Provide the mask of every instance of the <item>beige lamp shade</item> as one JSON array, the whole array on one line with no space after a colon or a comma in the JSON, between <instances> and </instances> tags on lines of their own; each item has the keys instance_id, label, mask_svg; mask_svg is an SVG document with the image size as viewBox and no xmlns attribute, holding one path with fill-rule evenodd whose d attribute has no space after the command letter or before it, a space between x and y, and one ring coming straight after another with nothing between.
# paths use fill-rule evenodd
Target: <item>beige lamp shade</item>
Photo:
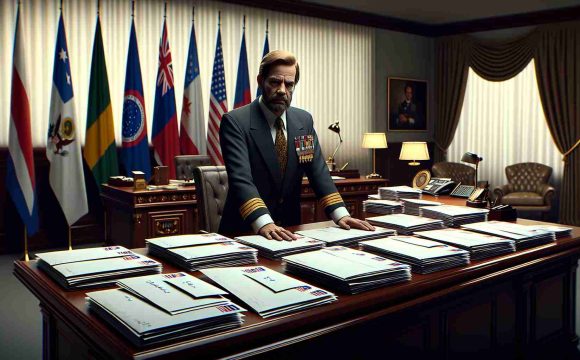
<instances>
[{"instance_id":1,"label":"beige lamp shade","mask_svg":"<svg viewBox=\"0 0 580 360\"><path fill-rule=\"evenodd\" d=\"M403 142L399 159L402 160L410 160L412 161L411 165L418 165L417 160L428 160L430 159L426 142Z\"/></svg>"},{"instance_id":2,"label":"beige lamp shade","mask_svg":"<svg viewBox=\"0 0 580 360\"><path fill-rule=\"evenodd\" d=\"M384 133L366 133L363 135L362 148L377 149L388 148L387 143L386 134Z\"/></svg>"}]
</instances>

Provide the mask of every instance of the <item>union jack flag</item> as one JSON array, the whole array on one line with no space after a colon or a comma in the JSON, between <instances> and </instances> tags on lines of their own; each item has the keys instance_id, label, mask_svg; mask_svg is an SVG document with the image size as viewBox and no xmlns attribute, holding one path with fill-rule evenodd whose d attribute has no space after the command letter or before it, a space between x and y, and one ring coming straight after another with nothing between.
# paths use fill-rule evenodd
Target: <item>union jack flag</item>
<instances>
[{"instance_id":1,"label":"union jack flag","mask_svg":"<svg viewBox=\"0 0 580 360\"><path fill-rule=\"evenodd\" d=\"M159 60L159 69L157 81L157 86L162 85L162 95L165 95L169 89L173 88L174 78L173 74L172 61L170 49L167 37L167 32L164 26L164 30L162 36L162 40L160 45Z\"/></svg>"},{"instance_id":2,"label":"union jack flag","mask_svg":"<svg viewBox=\"0 0 580 360\"><path fill-rule=\"evenodd\" d=\"M224 66L222 47L221 34L220 28L218 27L217 41L213 68L209 107L209 116L207 136L207 151L212 160L215 165L224 165L219 138L219 132L222 115L228 111Z\"/></svg>"}]
</instances>

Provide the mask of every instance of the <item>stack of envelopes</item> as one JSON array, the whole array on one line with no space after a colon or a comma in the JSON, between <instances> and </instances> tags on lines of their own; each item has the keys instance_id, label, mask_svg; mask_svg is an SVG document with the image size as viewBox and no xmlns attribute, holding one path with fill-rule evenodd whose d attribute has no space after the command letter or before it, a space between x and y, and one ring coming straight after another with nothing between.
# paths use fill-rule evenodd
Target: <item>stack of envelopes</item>
<instances>
[{"instance_id":1,"label":"stack of envelopes","mask_svg":"<svg viewBox=\"0 0 580 360\"><path fill-rule=\"evenodd\" d=\"M514 223L499 221L489 221L487 222L474 223L461 226L465 229L491 235L499 236L505 238L510 239L515 241L517 250L528 248L541 245L555 241L556 237L554 232L542 229L538 229L533 226L528 226Z\"/></svg>"},{"instance_id":2,"label":"stack of envelopes","mask_svg":"<svg viewBox=\"0 0 580 360\"><path fill-rule=\"evenodd\" d=\"M566 237L571 236L572 231L571 227L558 226L554 225L542 224L536 224L532 225L528 226L533 229L551 231L555 233L556 238Z\"/></svg>"},{"instance_id":3,"label":"stack of envelopes","mask_svg":"<svg viewBox=\"0 0 580 360\"><path fill-rule=\"evenodd\" d=\"M382 214L386 214L401 213L403 209L402 203L390 200L364 200L363 203L363 211L370 213Z\"/></svg>"},{"instance_id":4,"label":"stack of envelopes","mask_svg":"<svg viewBox=\"0 0 580 360\"><path fill-rule=\"evenodd\" d=\"M292 255L283 258L286 262L286 272L310 278L320 283L347 293L353 294L396 283L407 281L411 279L410 266L397 262L366 252L339 246L335 246L315 251Z\"/></svg>"},{"instance_id":5,"label":"stack of envelopes","mask_svg":"<svg viewBox=\"0 0 580 360\"><path fill-rule=\"evenodd\" d=\"M241 312L246 310L220 296L224 292L209 284L183 273L176 273L129 279L118 284L124 288L86 293L89 308L126 337L136 346L143 346L184 337L197 336L238 327L243 323L243 316Z\"/></svg>"},{"instance_id":6,"label":"stack of envelopes","mask_svg":"<svg viewBox=\"0 0 580 360\"><path fill-rule=\"evenodd\" d=\"M366 250L379 253L395 260L411 265L413 271L422 274L426 274L455 267L462 266L469 264L470 259L468 251L447 245L434 241L408 236L395 236L387 238L361 242L361 246Z\"/></svg>"},{"instance_id":7,"label":"stack of envelopes","mask_svg":"<svg viewBox=\"0 0 580 360\"><path fill-rule=\"evenodd\" d=\"M279 259L280 257L296 253L315 250L319 249L325 246L324 242L306 237L302 237L296 240L290 241L284 241L270 240L260 235L252 235L248 236L242 236L234 238L239 242L259 250L259 255L271 259Z\"/></svg>"},{"instance_id":8,"label":"stack of envelopes","mask_svg":"<svg viewBox=\"0 0 580 360\"><path fill-rule=\"evenodd\" d=\"M417 231L423 231L443 228L444 225L442 220L426 218L418 216L403 214L392 214L369 218L365 219L371 224L396 230L398 234L409 235Z\"/></svg>"},{"instance_id":9,"label":"stack of envelopes","mask_svg":"<svg viewBox=\"0 0 580 360\"><path fill-rule=\"evenodd\" d=\"M393 200L398 201L402 199L420 199L422 196L422 192L420 189L416 189L408 186L393 186L389 187L382 187L378 188L380 199L387 200Z\"/></svg>"},{"instance_id":10,"label":"stack of envelopes","mask_svg":"<svg viewBox=\"0 0 580 360\"><path fill-rule=\"evenodd\" d=\"M418 199L403 199L404 213L406 214L420 216L422 215L420 208L428 206L439 206L444 204L440 202Z\"/></svg>"},{"instance_id":11,"label":"stack of envelopes","mask_svg":"<svg viewBox=\"0 0 580 360\"><path fill-rule=\"evenodd\" d=\"M352 228L348 230L340 228L339 226L329 226L329 227L307 230L302 230L295 232L298 234L310 238L322 241L328 246L333 246L337 245L344 246L350 246L355 245L360 241L374 239L396 234L395 230L377 227L374 231L370 231L355 229Z\"/></svg>"},{"instance_id":12,"label":"stack of envelopes","mask_svg":"<svg viewBox=\"0 0 580 360\"><path fill-rule=\"evenodd\" d=\"M257 258L258 250L236 242L234 240L218 234L212 233L208 234L182 235L150 239L146 239L150 254L161 257L180 267L191 271L195 271L202 268L228 266L236 266L257 263Z\"/></svg>"},{"instance_id":13,"label":"stack of envelopes","mask_svg":"<svg viewBox=\"0 0 580 360\"><path fill-rule=\"evenodd\" d=\"M219 268L202 270L203 274L238 298L264 318L291 313L337 301L337 297L332 293L275 271L263 266L255 266L253 267Z\"/></svg>"},{"instance_id":14,"label":"stack of envelopes","mask_svg":"<svg viewBox=\"0 0 580 360\"><path fill-rule=\"evenodd\" d=\"M121 278L160 273L162 269L162 264L145 256L137 254L121 246L109 246L111 247L90 248L74 250L58 251L37 254L38 266L63 287L68 290L111 285Z\"/></svg>"},{"instance_id":15,"label":"stack of envelopes","mask_svg":"<svg viewBox=\"0 0 580 360\"><path fill-rule=\"evenodd\" d=\"M450 227L477 222L487 221L487 218L489 211L488 209L475 208L463 206L445 205L440 206L422 207L421 210L421 216L443 220L446 226Z\"/></svg>"},{"instance_id":16,"label":"stack of envelopes","mask_svg":"<svg viewBox=\"0 0 580 360\"><path fill-rule=\"evenodd\" d=\"M415 235L421 237L426 238L466 250L470 252L470 259L477 260L491 257L513 252L515 251L515 241L509 239L457 229L443 229L419 232L416 232Z\"/></svg>"}]
</instances>

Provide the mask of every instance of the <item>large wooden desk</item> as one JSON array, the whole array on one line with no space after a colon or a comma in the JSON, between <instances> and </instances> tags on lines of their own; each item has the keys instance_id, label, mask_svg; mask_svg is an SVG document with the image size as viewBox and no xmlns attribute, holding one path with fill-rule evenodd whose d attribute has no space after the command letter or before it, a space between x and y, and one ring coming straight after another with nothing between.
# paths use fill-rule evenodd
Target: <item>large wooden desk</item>
<instances>
[{"instance_id":1,"label":"large wooden desk","mask_svg":"<svg viewBox=\"0 0 580 360\"><path fill-rule=\"evenodd\" d=\"M578 341L575 332L575 288L576 270L580 249L580 228L574 228L572 235L553 243L486 260L472 262L469 266L423 275L414 274L411 282L383 288L356 295L339 294L339 300L335 303L289 315L265 320L250 311L242 328L203 337L173 342L164 345L138 349L130 345L121 335L87 310L83 291L66 292L37 268L36 262L15 261L14 273L39 300L43 319L44 359L69 358L79 359L180 358L196 359L225 357L238 358L252 357L272 359L295 358L326 358L331 356L347 359L404 357L409 360L427 355L429 359L518 358L542 358L548 353L555 359ZM282 272L281 262L260 259L261 264ZM165 262L163 272L172 272L177 269ZM313 228L324 224L308 224L298 228ZM525 225L533 222L520 220Z\"/></svg>"},{"instance_id":2,"label":"large wooden desk","mask_svg":"<svg viewBox=\"0 0 580 360\"><path fill-rule=\"evenodd\" d=\"M197 205L195 187L181 187L176 190L151 190L135 191L130 187L118 187L103 185L102 196L105 208L107 243L121 245L131 248L145 247L145 238L198 232ZM335 181L337 189L342 196L350 213L356 217L362 217L362 201L366 199L369 194L377 193L378 187L387 185L387 179L367 179L362 177L357 179L348 179ZM319 205L312 189L307 181L303 181L302 186L301 205L302 223L309 223L327 220L324 210Z\"/></svg>"}]
</instances>

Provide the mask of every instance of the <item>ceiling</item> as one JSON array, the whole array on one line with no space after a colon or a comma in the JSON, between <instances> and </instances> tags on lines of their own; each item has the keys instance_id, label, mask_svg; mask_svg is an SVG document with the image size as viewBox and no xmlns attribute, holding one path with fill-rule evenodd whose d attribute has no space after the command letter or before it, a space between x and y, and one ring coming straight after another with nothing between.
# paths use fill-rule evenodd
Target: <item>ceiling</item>
<instances>
[{"instance_id":1,"label":"ceiling","mask_svg":"<svg viewBox=\"0 0 580 360\"><path fill-rule=\"evenodd\" d=\"M388 0L384 1L372 0L307 0L306 2L364 12L372 14L431 25L437 25L519 14L558 9L580 5L580 0L458 0Z\"/></svg>"}]
</instances>

